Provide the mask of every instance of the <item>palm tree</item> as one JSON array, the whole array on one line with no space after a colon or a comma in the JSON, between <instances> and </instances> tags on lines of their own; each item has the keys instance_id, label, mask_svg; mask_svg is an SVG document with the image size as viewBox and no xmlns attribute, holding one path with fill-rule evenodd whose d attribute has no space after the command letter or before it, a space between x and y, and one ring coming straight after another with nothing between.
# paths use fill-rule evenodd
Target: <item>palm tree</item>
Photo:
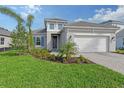
<instances>
[{"instance_id":1,"label":"palm tree","mask_svg":"<svg viewBox=\"0 0 124 93\"><path fill-rule=\"evenodd\" d=\"M33 38L32 31L31 27L33 22L34 16L30 14L29 14L27 18L27 22L26 25L28 29L29 33L28 34L28 46L29 52L33 47L34 49L34 43Z\"/></svg>"},{"instance_id":2,"label":"palm tree","mask_svg":"<svg viewBox=\"0 0 124 93\"><path fill-rule=\"evenodd\" d=\"M18 23L18 25L22 23L24 20L19 16L21 15L19 15L12 10L6 7L0 6L0 13L7 15L15 19Z\"/></svg>"}]
</instances>

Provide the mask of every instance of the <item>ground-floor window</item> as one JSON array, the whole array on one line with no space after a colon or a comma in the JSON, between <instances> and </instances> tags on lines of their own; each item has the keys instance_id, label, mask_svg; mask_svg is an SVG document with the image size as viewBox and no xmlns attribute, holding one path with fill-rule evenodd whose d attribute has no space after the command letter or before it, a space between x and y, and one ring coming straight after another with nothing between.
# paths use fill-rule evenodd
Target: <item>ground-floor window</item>
<instances>
[{"instance_id":1,"label":"ground-floor window","mask_svg":"<svg viewBox=\"0 0 124 93\"><path fill-rule=\"evenodd\" d=\"M40 37L36 37L36 45L40 45Z\"/></svg>"},{"instance_id":2,"label":"ground-floor window","mask_svg":"<svg viewBox=\"0 0 124 93\"><path fill-rule=\"evenodd\" d=\"M5 40L2 36L0 39L0 45L4 45L4 40Z\"/></svg>"}]
</instances>

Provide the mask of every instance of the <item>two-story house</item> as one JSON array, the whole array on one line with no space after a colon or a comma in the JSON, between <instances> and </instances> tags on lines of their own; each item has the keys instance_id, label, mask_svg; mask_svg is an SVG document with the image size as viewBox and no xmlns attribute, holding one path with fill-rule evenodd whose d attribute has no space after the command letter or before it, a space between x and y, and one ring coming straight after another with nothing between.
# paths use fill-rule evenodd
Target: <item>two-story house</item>
<instances>
[{"instance_id":1,"label":"two-story house","mask_svg":"<svg viewBox=\"0 0 124 93\"><path fill-rule=\"evenodd\" d=\"M41 30L34 31L34 33L35 47L44 48L46 48L50 50L51 51L55 51L59 49L68 39L70 36L75 43L77 48L80 52L104 52L115 51L116 49L116 33L120 28L116 26L112 25L107 25L103 23L98 23L100 24L94 23L81 21L77 22L73 22L71 23L66 20L54 18L48 18L44 20L44 22L45 28Z\"/></svg>"},{"instance_id":2,"label":"two-story house","mask_svg":"<svg viewBox=\"0 0 124 93\"><path fill-rule=\"evenodd\" d=\"M34 33L35 47L47 48L48 49L51 51L55 51L59 49L61 44L60 42L61 40L60 41L61 37L61 31L62 31L65 24L67 24L67 20L59 19L45 19L44 22L45 28L41 30L35 30Z\"/></svg>"}]
</instances>

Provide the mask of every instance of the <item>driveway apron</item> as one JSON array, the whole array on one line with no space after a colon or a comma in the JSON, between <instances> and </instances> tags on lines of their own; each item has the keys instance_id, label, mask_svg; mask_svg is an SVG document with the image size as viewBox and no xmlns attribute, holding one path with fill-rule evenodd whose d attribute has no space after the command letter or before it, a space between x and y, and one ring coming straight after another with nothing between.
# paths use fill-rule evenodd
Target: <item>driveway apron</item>
<instances>
[{"instance_id":1,"label":"driveway apron","mask_svg":"<svg viewBox=\"0 0 124 93\"><path fill-rule=\"evenodd\" d=\"M124 73L124 55L120 54L110 53L81 53L81 54L90 60L97 64L99 64L106 67L118 72L122 73L123 75Z\"/></svg>"}]
</instances>

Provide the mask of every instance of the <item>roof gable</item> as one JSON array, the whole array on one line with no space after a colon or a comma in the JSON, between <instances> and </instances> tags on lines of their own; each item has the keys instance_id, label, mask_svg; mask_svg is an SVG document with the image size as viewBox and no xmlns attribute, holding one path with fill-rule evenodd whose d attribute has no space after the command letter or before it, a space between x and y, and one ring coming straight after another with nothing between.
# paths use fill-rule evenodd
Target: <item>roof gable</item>
<instances>
[{"instance_id":1,"label":"roof gable","mask_svg":"<svg viewBox=\"0 0 124 93\"><path fill-rule=\"evenodd\" d=\"M107 20L109 21L105 21L99 24L107 24L111 23L112 25L112 23L119 24L123 24L124 26L124 22L119 21L115 20Z\"/></svg>"}]
</instances>

